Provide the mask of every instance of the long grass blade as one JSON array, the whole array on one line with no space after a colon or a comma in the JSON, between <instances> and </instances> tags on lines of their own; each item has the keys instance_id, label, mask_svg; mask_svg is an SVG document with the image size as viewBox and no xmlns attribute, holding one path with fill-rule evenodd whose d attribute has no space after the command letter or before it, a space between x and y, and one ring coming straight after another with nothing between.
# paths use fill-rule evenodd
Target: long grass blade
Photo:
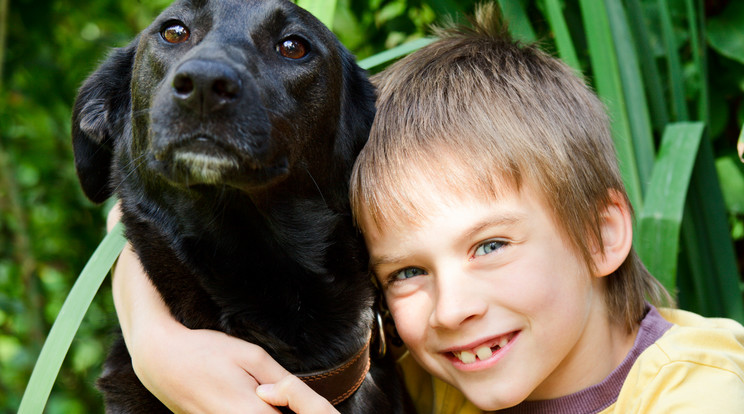
<instances>
[{"instance_id":1,"label":"long grass blade","mask_svg":"<svg viewBox=\"0 0 744 414\"><path fill-rule=\"evenodd\" d=\"M595 86L598 93L607 107L612 121L612 132L620 165L621 172L632 204L638 209L642 208L642 191L632 141L632 137L616 54L605 1L599 0L580 0L581 13L585 28Z\"/></svg>"},{"instance_id":2,"label":"long grass blade","mask_svg":"<svg viewBox=\"0 0 744 414\"><path fill-rule=\"evenodd\" d=\"M125 239L123 235L123 225L119 222L104 238L91 257L73 286L58 315L42 348L40 355L32 372L29 382L22 398L18 414L39 414L43 411L58 373L75 335L94 297L113 264L125 245Z\"/></svg>"},{"instance_id":3,"label":"long grass blade","mask_svg":"<svg viewBox=\"0 0 744 414\"><path fill-rule=\"evenodd\" d=\"M664 132L658 157L651 176L644 205L640 215L637 248L641 258L651 273L671 292L675 291L677 286L676 279L681 228L686 198L700 143L703 138L704 123L679 123L669 125Z\"/></svg>"},{"instance_id":4,"label":"long grass blade","mask_svg":"<svg viewBox=\"0 0 744 414\"><path fill-rule=\"evenodd\" d=\"M628 19L636 48L647 94L647 98L654 127L657 131L662 132L669 121L669 111L667 103L667 99L664 89L656 60L650 42L650 36L645 17L641 5L640 0L625 0L628 15Z\"/></svg>"},{"instance_id":5,"label":"long grass blade","mask_svg":"<svg viewBox=\"0 0 744 414\"><path fill-rule=\"evenodd\" d=\"M335 14L337 4L337 0L298 0L296 5L298 5L311 13L330 29L333 30L333 21Z\"/></svg>"},{"instance_id":6,"label":"long grass blade","mask_svg":"<svg viewBox=\"0 0 744 414\"><path fill-rule=\"evenodd\" d=\"M686 9L690 34L690 41L694 63L697 70L700 94L697 100L698 106L697 119L702 121L710 126L710 110L707 61L706 56L707 45L705 41L705 33L704 12L702 3L694 0L686 0Z\"/></svg>"},{"instance_id":7,"label":"long grass blade","mask_svg":"<svg viewBox=\"0 0 744 414\"><path fill-rule=\"evenodd\" d=\"M631 42L632 37L625 10L620 1L607 1L607 10L619 64L618 67L625 101L633 147L640 181L640 190L645 193L645 186L654 167L655 151L651 120L645 94L645 83L641 73L640 66L635 47Z\"/></svg>"},{"instance_id":8,"label":"long grass blade","mask_svg":"<svg viewBox=\"0 0 744 414\"><path fill-rule=\"evenodd\" d=\"M564 16L561 8L561 4L560 0L544 0L544 4L548 21L551 29L555 37L556 47L561 59L579 73L581 73L582 69Z\"/></svg>"},{"instance_id":9,"label":"long grass blade","mask_svg":"<svg viewBox=\"0 0 744 414\"><path fill-rule=\"evenodd\" d=\"M436 39L433 38L420 38L403 44L399 46L395 47L369 57L358 62L359 66L367 70L373 69L391 62L392 61L406 55L431 43Z\"/></svg>"},{"instance_id":10,"label":"long grass blade","mask_svg":"<svg viewBox=\"0 0 744 414\"><path fill-rule=\"evenodd\" d=\"M537 37L531 23L530 22L525 7L525 2L522 0L499 0L498 3L504 17L509 24L509 31L514 38L525 42L531 43L536 41Z\"/></svg>"},{"instance_id":11,"label":"long grass blade","mask_svg":"<svg viewBox=\"0 0 744 414\"><path fill-rule=\"evenodd\" d=\"M685 80L682 71L682 67L678 51L676 36L674 32L671 15L667 0L657 0L666 55L669 85L672 96L672 106L674 113L674 120L679 121L686 121L690 119L686 105L685 92Z\"/></svg>"}]
</instances>

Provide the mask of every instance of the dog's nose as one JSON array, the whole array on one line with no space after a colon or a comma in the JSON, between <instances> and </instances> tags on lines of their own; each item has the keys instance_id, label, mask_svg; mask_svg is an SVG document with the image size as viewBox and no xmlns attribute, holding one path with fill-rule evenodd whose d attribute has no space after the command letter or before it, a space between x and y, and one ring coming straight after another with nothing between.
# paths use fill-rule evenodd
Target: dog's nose
<instances>
[{"instance_id":1,"label":"dog's nose","mask_svg":"<svg viewBox=\"0 0 744 414\"><path fill-rule=\"evenodd\" d=\"M202 60L192 60L182 63L174 75L172 83L174 99L183 105L197 112L206 114L219 110L229 105L237 100L240 94L241 82L237 72L228 65L218 62Z\"/></svg>"}]
</instances>

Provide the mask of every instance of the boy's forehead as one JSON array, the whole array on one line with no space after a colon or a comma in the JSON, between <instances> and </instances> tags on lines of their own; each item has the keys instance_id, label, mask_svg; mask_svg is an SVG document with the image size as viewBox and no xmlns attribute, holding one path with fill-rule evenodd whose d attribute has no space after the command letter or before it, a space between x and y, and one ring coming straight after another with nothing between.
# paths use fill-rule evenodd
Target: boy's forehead
<instances>
[{"instance_id":1,"label":"boy's forehead","mask_svg":"<svg viewBox=\"0 0 744 414\"><path fill-rule=\"evenodd\" d=\"M386 195L378 198L378 204L374 207L366 205L361 212L359 223L364 233L375 233L401 230L425 226L432 218L441 216L446 210L451 211L453 207L465 205L486 204L492 205L495 210L500 208L500 200L514 196L518 196L523 189L518 188L514 185L505 184L494 188L485 188L476 185L470 186L456 185L443 173L426 174L426 179L414 179L393 188L386 189ZM372 207L377 211L371 211Z\"/></svg>"}]
</instances>

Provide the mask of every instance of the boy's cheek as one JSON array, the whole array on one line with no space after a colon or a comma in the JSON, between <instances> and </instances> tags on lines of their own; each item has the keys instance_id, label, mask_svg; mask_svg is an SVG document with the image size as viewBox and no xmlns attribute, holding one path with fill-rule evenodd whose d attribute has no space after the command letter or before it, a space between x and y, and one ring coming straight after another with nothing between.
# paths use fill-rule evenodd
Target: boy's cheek
<instances>
[{"instance_id":1,"label":"boy's cheek","mask_svg":"<svg viewBox=\"0 0 744 414\"><path fill-rule=\"evenodd\" d=\"M410 298L391 298L388 305L395 323L396 330L403 341L410 347L415 347L422 341L429 326L426 314L426 305L422 303L418 304Z\"/></svg>"}]
</instances>

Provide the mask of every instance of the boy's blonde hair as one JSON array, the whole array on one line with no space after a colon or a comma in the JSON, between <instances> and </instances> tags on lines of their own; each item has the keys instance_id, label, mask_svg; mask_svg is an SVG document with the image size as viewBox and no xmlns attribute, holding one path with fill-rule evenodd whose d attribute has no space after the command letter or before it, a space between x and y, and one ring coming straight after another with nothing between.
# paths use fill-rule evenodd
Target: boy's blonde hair
<instances>
[{"instance_id":1,"label":"boy's blonde hair","mask_svg":"<svg viewBox=\"0 0 744 414\"><path fill-rule=\"evenodd\" d=\"M367 144L357 160L351 179L351 202L354 215L360 224L362 215L379 228L419 220L426 215L426 202L447 199L426 194L431 189L452 194L453 198L472 196L496 199L506 191L517 191L526 183L541 196L566 239L584 261L590 271L595 271L591 252L603 248L601 233L602 214L608 206L613 192L628 201L618 167L605 109L597 97L567 65L530 45L523 45L511 39L493 4L479 6L471 27L450 25L436 30L437 41L399 61L372 79L378 88L377 112ZM612 319L632 330L643 317L646 297L656 304L669 297L663 288L646 270L632 249L624 264L612 275L608 276L606 301Z\"/></svg>"}]
</instances>

